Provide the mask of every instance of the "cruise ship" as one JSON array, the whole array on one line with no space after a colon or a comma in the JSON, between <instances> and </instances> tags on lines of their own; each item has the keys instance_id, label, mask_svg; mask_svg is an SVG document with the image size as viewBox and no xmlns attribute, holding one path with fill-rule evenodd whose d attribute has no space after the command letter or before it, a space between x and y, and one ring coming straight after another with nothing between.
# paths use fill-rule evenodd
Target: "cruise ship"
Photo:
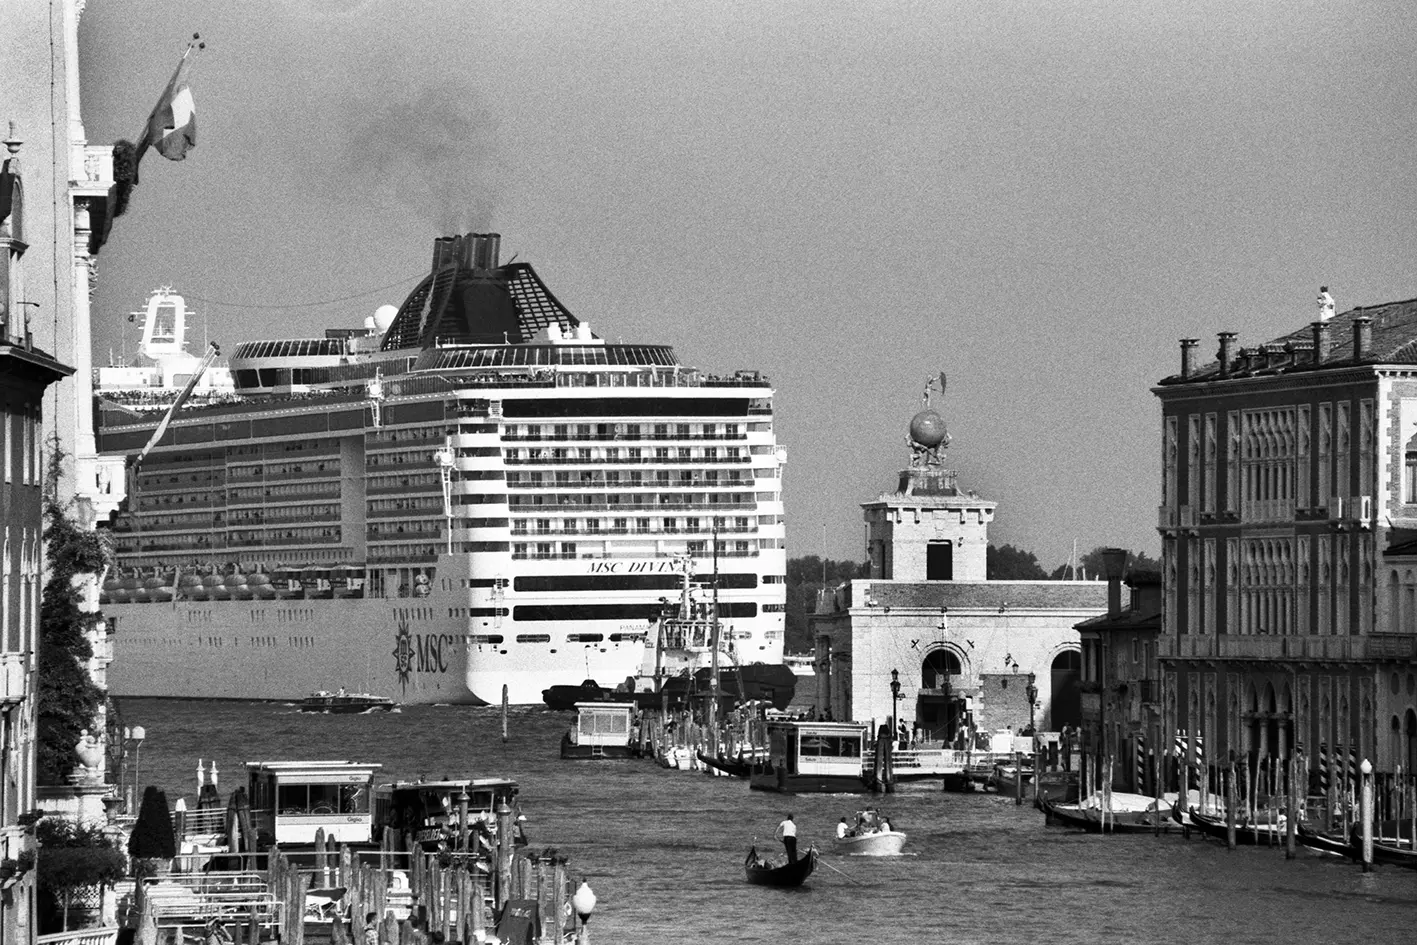
<instances>
[{"instance_id":1,"label":"cruise ship","mask_svg":"<svg viewBox=\"0 0 1417 945\"><path fill-rule=\"evenodd\" d=\"M112 523L116 564L102 582L101 605L114 634L109 690L117 696L292 700L340 686L409 703L540 703L543 689L593 678L609 685L653 673L662 624L686 580L716 597L723 660L738 665L782 660L786 565L781 480L785 456L774 437L770 382L754 370L716 377L680 363L670 345L608 343L562 305L527 262L501 263L499 234L472 234L435 239L431 269L398 309L386 305L358 327L329 329L322 338L244 342L233 350L224 373L186 351L183 300L171 291L156 293L144 314L143 364L96 371L96 423L100 454L125 457L129 498Z\"/></svg>"}]
</instances>

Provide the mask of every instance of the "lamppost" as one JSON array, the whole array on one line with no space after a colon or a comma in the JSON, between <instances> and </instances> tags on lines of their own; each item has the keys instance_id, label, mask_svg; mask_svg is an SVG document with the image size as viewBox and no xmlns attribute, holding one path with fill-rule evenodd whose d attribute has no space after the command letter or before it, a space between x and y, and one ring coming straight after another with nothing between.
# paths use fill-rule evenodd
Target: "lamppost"
<instances>
[{"instance_id":1,"label":"lamppost","mask_svg":"<svg viewBox=\"0 0 1417 945\"><path fill-rule=\"evenodd\" d=\"M1035 733L1035 708L1038 692L1036 684L1036 674L1031 671L1028 675L1028 682L1025 688L1025 693L1029 703L1030 716L1029 727L1029 731L1031 735Z\"/></svg>"},{"instance_id":2,"label":"lamppost","mask_svg":"<svg viewBox=\"0 0 1417 945\"><path fill-rule=\"evenodd\" d=\"M899 723L897 706L900 693L900 686L898 670L894 668L891 672L891 678L890 689L892 697L891 738L896 740L899 729Z\"/></svg>"},{"instance_id":3,"label":"lamppost","mask_svg":"<svg viewBox=\"0 0 1417 945\"><path fill-rule=\"evenodd\" d=\"M125 743L131 743L134 748L134 770L133 791L135 795L140 782L140 751L141 745L145 738L145 729L141 726L133 726L124 728L124 735ZM127 805L130 813L133 807L133 802L131 794Z\"/></svg>"}]
</instances>

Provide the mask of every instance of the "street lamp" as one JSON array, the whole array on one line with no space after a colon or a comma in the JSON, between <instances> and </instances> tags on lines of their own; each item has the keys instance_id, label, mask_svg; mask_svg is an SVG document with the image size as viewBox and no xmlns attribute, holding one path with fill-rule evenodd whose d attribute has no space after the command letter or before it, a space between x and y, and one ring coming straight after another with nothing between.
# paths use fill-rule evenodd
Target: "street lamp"
<instances>
[{"instance_id":1,"label":"street lamp","mask_svg":"<svg viewBox=\"0 0 1417 945\"><path fill-rule=\"evenodd\" d=\"M899 728L898 710L897 708L900 691L899 673L896 668L891 671L891 678L890 689L892 697L891 735L892 739L896 739L898 734Z\"/></svg>"},{"instance_id":2,"label":"street lamp","mask_svg":"<svg viewBox=\"0 0 1417 945\"><path fill-rule=\"evenodd\" d=\"M141 726L133 726L124 728L125 742L133 744L134 750L134 777L133 786L135 795L140 782L140 751L141 745L145 738L145 729ZM131 811L133 805L130 799L128 806Z\"/></svg>"},{"instance_id":3,"label":"street lamp","mask_svg":"<svg viewBox=\"0 0 1417 945\"><path fill-rule=\"evenodd\" d=\"M1029 702L1030 717L1029 726L1030 735L1035 732L1035 705L1038 693L1036 682L1036 674L1031 671L1028 675L1028 682L1025 688L1026 696Z\"/></svg>"}]
</instances>

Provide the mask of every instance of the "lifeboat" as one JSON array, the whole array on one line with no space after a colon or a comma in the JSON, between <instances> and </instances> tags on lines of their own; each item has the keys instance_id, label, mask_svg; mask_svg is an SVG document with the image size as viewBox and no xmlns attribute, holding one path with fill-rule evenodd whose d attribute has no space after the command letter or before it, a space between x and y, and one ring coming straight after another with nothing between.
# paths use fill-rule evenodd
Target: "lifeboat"
<instances>
[{"instance_id":1,"label":"lifeboat","mask_svg":"<svg viewBox=\"0 0 1417 945\"><path fill-rule=\"evenodd\" d=\"M141 595L142 585L140 580L136 573L122 578L120 594L123 595L118 599L128 602L136 602L143 599Z\"/></svg>"},{"instance_id":2,"label":"lifeboat","mask_svg":"<svg viewBox=\"0 0 1417 945\"><path fill-rule=\"evenodd\" d=\"M341 565L332 569L331 580L333 596L341 598L363 597L366 579L366 572L363 567L348 565Z\"/></svg>"},{"instance_id":3,"label":"lifeboat","mask_svg":"<svg viewBox=\"0 0 1417 945\"><path fill-rule=\"evenodd\" d=\"M225 584L225 576L220 574L211 574L203 577L203 584L209 599L220 600L230 599L230 593Z\"/></svg>"},{"instance_id":4,"label":"lifeboat","mask_svg":"<svg viewBox=\"0 0 1417 945\"><path fill-rule=\"evenodd\" d=\"M331 574L331 569L326 567L304 568L301 573L301 581L304 591L304 596L308 599L327 599L332 597Z\"/></svg>"},{"instance_id":5,"label":"lifeboat","mask_svg":"<svg viewBox=\"0 0 1417 945\"><path fill-rule=\"evenodd\" d=\"M278 595L269 575L261 572L257 572L246 575L246 584L253 597L259 599L273 599Z\"/></svg>"},{"instance_id":6,"label":"lifeboat","mask_svg":"<svg viewBox=\"0 0 1417 945\"><path fill-rule=\"evenodd\" d=\"M178 585L178 596L185 600L200 600L205 599L205 589L200 575L194 574L183 574L179 580Z\"/></svg>"},{"instance_id":7,"label":"lifeboat","mask_svg":"<svg viewBox=\"0 0 1417 945\"><path fill-rule=\"evenodd\" d=\"M234 572L225 576L224 584L231 598L239 600L248 600L252 598L253 594L251 589L248 585L246 576L239 572Z\"/></svg>"},{"instance_id":8,"label":"lifeboat","mask_svg":"<svg viewBox=\"0 0 1417 945\"><path fill-rule=\"evenodd\" d=\"M105 581L102 589L101 602L106 603L124 603L131 600L131 592L124 586L122 577L114 577Z\"/></svg>"},{"instance_id":9,"label":"lifeboat","mask_svg":"<svg viewBox=\"0 0 1417 945\"><path fill-rule=\"evenodd\" d=\"M283 599L299 598L303 596L302 573L299 569L285 568L277 568L270 576L270 585L274 590L276 597Z\"/></svg>"},{"instance_id":10,"label":"lifeboat","mask_svg":"<svg viewBox=\"0 0 1417 945\"><path fill-rule=\"evenodd\" d=\"M145 579L143 583L146 600L154 602L171 602L175 594L175 571L155 571L153 575Z\"/></svg>"}]
</instances>

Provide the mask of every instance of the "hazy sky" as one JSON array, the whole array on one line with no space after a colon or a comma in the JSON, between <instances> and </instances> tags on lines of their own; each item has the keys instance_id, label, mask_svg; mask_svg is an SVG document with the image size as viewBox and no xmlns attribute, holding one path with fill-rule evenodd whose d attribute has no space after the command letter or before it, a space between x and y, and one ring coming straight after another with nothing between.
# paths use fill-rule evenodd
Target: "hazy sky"
<instances>
[{"instance_id":1,"label":"hazy sky","mask_svg":"<svg viewBox=\"0 0 1417 945\"><path fill-rule=\"evenodd\" d=\"M136 137L192 31L209 43L192 76L200 143L182 164L148 153L132 203L101 255L94 321L97 361L121 349L127 314L163 283L192 297L226 351L255 337L317 337L326 326L356 326L381 303L398 303L428 268L434 235L490 227L503 234L503 255L530 262L571 310L609 340L672 344L683 362L717 373L758 368L775 382L778 440L790 451L784 486L791 555L826 553L862 559L861 503L889 489L908 456L903 437L927 376L949 374L944 409L961 484L1001 503L992 538L1033 550L1047 568L1064 562L1074 541L1158 552L1159 407L1149 387L1179 368L1177 338L1199 336L1208 359L1221 329L1256 344L1313 320L1318 285L1329 284L1340 309L1417 296L1413 265L1417 6L1406 0L1119 2L523 2L90 0L81 24L84 118L91 143Z\"/></svg>"}]
</instances>

